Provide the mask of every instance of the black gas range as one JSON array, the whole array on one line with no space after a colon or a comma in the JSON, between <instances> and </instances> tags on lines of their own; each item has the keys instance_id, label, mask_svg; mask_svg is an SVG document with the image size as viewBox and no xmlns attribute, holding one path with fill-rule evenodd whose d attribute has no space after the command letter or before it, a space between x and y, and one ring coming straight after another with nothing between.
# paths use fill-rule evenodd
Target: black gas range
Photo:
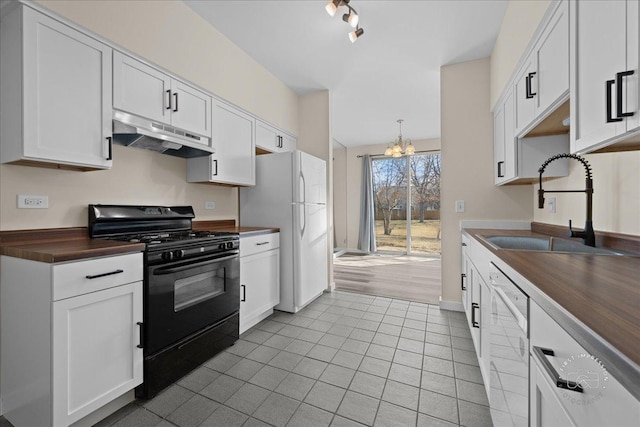
<instances>
[{"instance_id":1,"label":"black gas range","mask_svg":"<svg viewBox=\"0 0 640 427\"><path fill-rule=\"evenodd\" d=\"M150 398L237 340L239 335L240 280L239 275L239 237L235 233L192 230L192 221L195 216L192 206L168 207L154 206L106 205L89 205L89 231L91 237L145 243L144 262L144 321L143 325L144 367L144 384L135 390L138 397Z\"/></svg>"}]
</instances>

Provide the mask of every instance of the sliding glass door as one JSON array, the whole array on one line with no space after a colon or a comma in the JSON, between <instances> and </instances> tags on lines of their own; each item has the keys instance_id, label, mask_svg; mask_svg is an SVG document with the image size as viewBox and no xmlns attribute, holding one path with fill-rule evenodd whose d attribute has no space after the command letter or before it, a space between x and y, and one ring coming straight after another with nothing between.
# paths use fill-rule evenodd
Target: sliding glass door
<instances>
[{"instance_id":1,"label":"sliding glass door","mask_svg":"<svg viewBox=\"0 0 640 427\"><path fill-rule=\"evenodd\" d=\"M388 157L376 158L372 159L373 187L375 207L376 239L378 252L396 252L412 254L440 254L440 153L432 154L417 154L407 157L392 158Z\"/></svg>"}]
</instances>

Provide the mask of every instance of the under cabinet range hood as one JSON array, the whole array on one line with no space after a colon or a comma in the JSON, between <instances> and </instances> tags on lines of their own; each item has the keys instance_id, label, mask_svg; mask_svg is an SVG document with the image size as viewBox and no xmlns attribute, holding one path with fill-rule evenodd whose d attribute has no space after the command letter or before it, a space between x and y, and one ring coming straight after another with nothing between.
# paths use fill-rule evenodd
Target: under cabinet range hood
<instances>
[{"instance_id":1,"label":"under cabinet range hood","mask_svg":"<svg viewBox=\"0 0 640 427\"><path fill-rule=\"evenodd\" d=\"M119 111L114 111L113 118L113 143L125 146L146 149L178 157L189 158L208 156L216 151L209 146L210 138L190 133L181 129Z\"/></svg>"}]
</instances>

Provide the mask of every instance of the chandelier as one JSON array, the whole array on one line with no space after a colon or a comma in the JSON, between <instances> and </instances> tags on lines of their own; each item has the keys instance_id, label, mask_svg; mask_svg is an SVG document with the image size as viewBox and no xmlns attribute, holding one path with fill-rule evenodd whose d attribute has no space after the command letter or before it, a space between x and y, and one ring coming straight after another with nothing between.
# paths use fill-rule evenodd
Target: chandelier
<instances>
[{"instance_id":1,"label":"chandelier","mask_svg":"<svg viewBox=\"0 0 640 427\"><path fill-rule=\"evenodd\" d=\"M386 149L384 153L385 156L390 156L394 158L400 157L404 154L405 155L413 155L415 152L415 148L412 144L410 139L403 140L401 127L404 120L399 118L397 121L400 130L399 135L393 146L389 145Z\"/></svg>"}]
</instances>

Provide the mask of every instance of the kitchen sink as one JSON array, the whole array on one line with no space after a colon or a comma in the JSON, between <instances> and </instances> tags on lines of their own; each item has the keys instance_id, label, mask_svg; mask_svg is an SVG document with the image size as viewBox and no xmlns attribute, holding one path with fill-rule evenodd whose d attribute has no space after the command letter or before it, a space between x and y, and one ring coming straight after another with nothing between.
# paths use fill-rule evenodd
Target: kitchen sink
<instances>
[{"instance_id":1,"label":"kitchen sink","mask_svg":"<svg viewBox=\"0 0 640 427\"><path fill-rule=\"evenodd\" d=\"M608 249L588 246L576 241L552 237L513 236L479 236L495 249L519 250L568 253L606 255L622 255L622 254Z\"/></svg>"}]
</instances>

